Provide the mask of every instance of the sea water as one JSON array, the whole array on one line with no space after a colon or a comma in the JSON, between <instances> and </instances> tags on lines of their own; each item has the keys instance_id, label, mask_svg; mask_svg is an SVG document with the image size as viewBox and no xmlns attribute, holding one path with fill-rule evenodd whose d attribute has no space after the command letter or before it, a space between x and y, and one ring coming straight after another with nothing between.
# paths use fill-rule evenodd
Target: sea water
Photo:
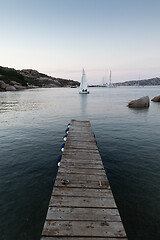
<instances>
[{"instance_id":1,"label":"sea water","mask_svg":"<svg viewBox=\"0 0 160 240\"><path fill-rule=\"evenodd\" d=\"M47 208L57 171L56 160L60 153L60 147L63 142L63 137L68 123L73 119L90 120L93 129L95 134L99 149L107 175L127 233L129 240L160 240L160 152L159 148L160 140L160 103L151 102L149 109L136 110L127 108L127 103L131 100L147 95L151 98L160 94L160 87L118 87L116 88L90 88L90 95L84 95L78 94L78 89L70 88L35 89L16 92L1 92L0 95L0 240L39 240L45 219Z\"/></svg>"}]
</instances>

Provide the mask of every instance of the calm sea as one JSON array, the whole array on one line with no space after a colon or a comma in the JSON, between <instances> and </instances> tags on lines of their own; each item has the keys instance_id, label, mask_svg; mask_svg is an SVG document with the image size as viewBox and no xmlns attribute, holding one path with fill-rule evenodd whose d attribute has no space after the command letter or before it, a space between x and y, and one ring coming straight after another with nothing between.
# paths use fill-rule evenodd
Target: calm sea
<instances>
[{"instance_id":1,"label":"calm sea","mask_svg":"<svg viewBox=\"0 0 160 240\"><path fill-rule=\"evenodd\" d=\"M113 89L103 88L90 88L90 94L85 96L78 94L78 89L64 88L42 89L38 89L15 92L1 92L0 95L0 240L39 240L43 225L51 192L57 171L56 160L60 152L60 147L63 142L64 131L71 119L86 119L90 120L95 134L101 156L124 224L129 238L129 240L160 240L160 234L160 121L160 103L151 102L150 108L141 110L129 109L126 105L131 100L147 95L151 98L160 94L160 87L122 87Z\"/></svg>"}]
</instances>

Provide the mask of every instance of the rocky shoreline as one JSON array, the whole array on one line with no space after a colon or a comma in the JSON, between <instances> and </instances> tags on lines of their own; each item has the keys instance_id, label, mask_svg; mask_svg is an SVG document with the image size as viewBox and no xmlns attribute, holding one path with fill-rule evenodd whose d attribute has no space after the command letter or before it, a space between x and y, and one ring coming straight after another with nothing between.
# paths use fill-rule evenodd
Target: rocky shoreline
<instances>
[{"instance_id":1,"label":"rocky shoreline","mask_svg":"<svg viewBox=\"0 0 160 240\"><path fill-rule=\"evenodd\" d=\"M42 73L39 73L38 71L30 69L16 70L11 68L1 67L0 68L0 91L14 91L27 89L36 88L44 88L63 87L68 87L79 86L79 82L74 80L58 78L52 77Z\"/></svg>"},{"instance_id":2,"label":"rocky shoreline","mask_svg":"<svg viewBox=\"0 0 160 240\"><path fill-rule=\"evenodd\" d=\"M159 77L155 77L155 78L140 80L125 81L125 82L114 83L114 86L142 86L140 87L149 86L155 86L160 85L160 79Z\"/></svg>"},{"instance_id":3,"label":"rocky shoreline","mask_svg":"<svg viewBox=\"0 0 160 240\"><path fill-rule=\"evenodd\" d=\"M29 86L23 86L19 83L15 81L11 81L10 84L5 83L4 81L0 80L0 91L15 91L20 90L29 89L37 87L38 86L33 86L27 85Z\"/></svg>"}]
</instances>

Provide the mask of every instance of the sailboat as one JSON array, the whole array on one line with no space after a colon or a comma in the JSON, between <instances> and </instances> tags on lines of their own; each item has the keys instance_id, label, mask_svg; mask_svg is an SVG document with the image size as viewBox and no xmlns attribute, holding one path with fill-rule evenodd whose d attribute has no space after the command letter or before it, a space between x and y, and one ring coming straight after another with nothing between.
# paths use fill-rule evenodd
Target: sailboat
<instances>
[{"instance_id":1,"label":"sailboat","mask_svg":"<svg viewBox=\"0 0 160 240\"><path fill-rule=\"evenodd\" d=\"M79 93L82 94L89 94L89 91L87 89L87 84L86 75L84 70L84 68L82 72L82 76L81 80Z\"/></svg>"},{"instance_id":2,"label":"sailboat","mask_svg":"<svg viewBox=\"0 0 160 240\"><path fill-rule=\"evenodd\" d=\"M110 71L109 80L109 88L115 88L117 86L114 84L112 84L111 79L112 71Z\"/></svg>"},{"instance_id":3,"label":"sailboat","mask_svg":"<svg viewBox=\"0 0 160 240\"><path fill-rule=\"evenodd\" d=\"M109 88L113 87L112 86L111 79L111 74L112 72L110 70L109 79Z\"/></svg>"}]
</instances>

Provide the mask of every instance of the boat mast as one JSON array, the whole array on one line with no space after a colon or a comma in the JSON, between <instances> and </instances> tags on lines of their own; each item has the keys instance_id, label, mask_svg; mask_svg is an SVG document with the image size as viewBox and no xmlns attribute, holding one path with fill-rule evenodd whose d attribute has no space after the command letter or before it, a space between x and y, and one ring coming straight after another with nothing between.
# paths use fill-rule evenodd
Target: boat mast
<instances>
[{"instance_id":1,"label":"boat mast","mask_svg":"<svg viewBox=\"0 0 160 240\"><path fill-rule=\"evenodd\" d=\"M109 81L109 87L111 87L111 73L112 73L110 69Z\"/></svg>"}]
</instances>

